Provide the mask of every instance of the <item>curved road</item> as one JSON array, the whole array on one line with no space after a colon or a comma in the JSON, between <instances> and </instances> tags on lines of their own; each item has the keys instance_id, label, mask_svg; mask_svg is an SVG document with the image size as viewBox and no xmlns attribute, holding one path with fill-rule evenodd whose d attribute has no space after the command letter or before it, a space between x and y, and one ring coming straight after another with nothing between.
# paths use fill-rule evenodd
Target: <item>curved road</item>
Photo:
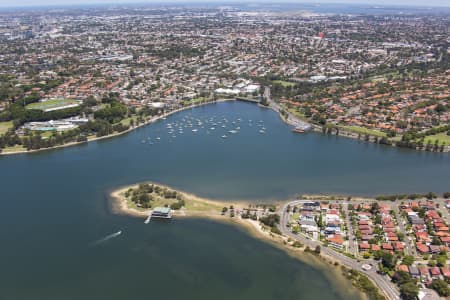
<instances>
[{"instance_id":1,"label":"curved road","mask_svg":"<svg viewBox=\"0 0 450 300\"><path fill-rule=\"evenodd\" d=\"M321 246L321 252L331 257L347 267L357 270L369 277L384 293L389 299L394 300L400 299L398 291L396 287L387 276L384 276L377 273L377 268L378 262L374 260L364 260L364 262L358 262L358 261L333 250L323 246L321 242L313 241L292 233L286 225L289 223L289 215L286 211L288 204L292 207L302 202L303 201L292 201L282 205L281 218L279 228L284 235L300 242L314 250L317 245ZM372 269L367 271L362 269L362 264L372 264Z\"/></svg>"}]
</instances>

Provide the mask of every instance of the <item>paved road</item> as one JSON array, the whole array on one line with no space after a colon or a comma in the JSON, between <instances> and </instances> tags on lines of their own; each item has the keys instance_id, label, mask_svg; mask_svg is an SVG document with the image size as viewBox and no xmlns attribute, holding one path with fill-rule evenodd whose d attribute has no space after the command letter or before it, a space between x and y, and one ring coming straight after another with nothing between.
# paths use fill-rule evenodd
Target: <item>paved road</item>
<instances>
[{"instance_id":1,"label":"paved road","mask_svg":"<svg viewBox=\"0 0 450 300\"><path fill-rule=\"evenodd\" d=\"M433 200L439 204L438 212L439 210L442 214L443 219L448 223L446 224L450 224L450 215L448 210L445 205L446 205L445 200L446 199L440 198Z\"/></svg>"},{"instance_id":2,"label":"paved road","mask_svg":"<svg viewBox=\"0 0 450 300\"><path fill-rule=\"evenodd\" d=\"M368 276L373 282L375 282L389 299L394 300L400 299L398 291L396 287L387 276L384 276L377 273L377 268L378 262L374 260L364 260L364 262L358 262L358 261L326 247L322 247L322 242L313 241L292 233L286 225L289 223L289 215L286 211L288 204L292 207L302 202L297 200L289 202L282 206L280 213L281 217L279 228L284 235L300 242L314 250L317 245L321 245L321 252L328 256L329 256L338 261L343 265L361 272ZM367 271L362 269L362 264L372 264L372 269Z\"/></svg>"},{"instance_id":3,"label":"paved road","mask_svg":"<svg viewBox=\"0 0 450 300\"><path fill-rule=\"evenodd\" d=\"M357 246L356 248L355 238L353 230L353 225L350 219L350 217L348 209L348 204L350 203L344 202L346 203L342 203L344 212L345 212L347 230L348 242L348 250L347 252L351 253L357 257L358 255Z\"/></svg>"},{"instance_id":4,"label":"paved road","mask_svg":"<svg viewBox=\"0 0 450 300\"><path fill-rule=\"evenodd\" d=\"M292 114L289 111L285 110L283 110L287 113L287 117L286 122L291 125L293 126L305 128L311 127L311 124L301 120L297 117ZM270 88L269 87L265 87L264 94L264 96L272 109L278 112L283 109L280 105L280 104L275 101L271 98Z\"/></svg>"},{"instance_id":5,"label":"paved road","mask_svg":"<svg viewBox=\"0 0 450 300\"><path fill-rule=\"evenodd\" d=\"M417 254L415 248L415 247L412 246L412 242L413 243L407 233L404 222L404 218L399 214L399 207L397 206L393 208L397 222L401 232L404 233L405 237L405 243L406 251L408 255L413 255L415 258Z\"/></svg>"}]
</instances>

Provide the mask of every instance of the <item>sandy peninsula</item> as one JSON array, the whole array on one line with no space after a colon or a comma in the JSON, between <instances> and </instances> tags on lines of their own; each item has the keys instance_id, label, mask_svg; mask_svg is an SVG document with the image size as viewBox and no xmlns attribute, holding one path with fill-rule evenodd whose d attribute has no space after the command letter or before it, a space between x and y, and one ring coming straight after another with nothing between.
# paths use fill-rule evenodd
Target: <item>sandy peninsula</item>
<instances>
[{"instance_id":1,"label":"sandy peninsula","mask_svg":"<svg viewBox=\"0 0 450 300\"><path fill-rule=\"evenodd\" d=\"M250 207L255 208L255 204L247 203L243 201L221 201L206 199L181 191L175 190L182 195L185 201L185 205L182 209L173 211L174 218L206 218L225 223L234 225L244 230L253 237L270 244L275 247L282 250L290 256L316 268L322 270L327 277L335 282L338 281L340 285L348 288L352 288L352 283L343 276L340 263L331 257L324 254L318 256L313 254L308 248L296 246L294 241L285 236L271 232L270 228L257 221L250 219L243 219L237 213L235 217L230 217L230 214L224 214L221 210L225 207L229 208L232 206L235 212L242 212ZM130 189L136 189L138 184L121 187L115 190L110 193L111 207L113 213L142 218L143 223L151 212L151 209L145 209L138 207L125 196L126 191ZM167 186L148 182L151 184L174 190ZM367 298L365 294L361 293L360 297ZM282 206L276 205L277 211Z\"/></svg>"}]
</instances>

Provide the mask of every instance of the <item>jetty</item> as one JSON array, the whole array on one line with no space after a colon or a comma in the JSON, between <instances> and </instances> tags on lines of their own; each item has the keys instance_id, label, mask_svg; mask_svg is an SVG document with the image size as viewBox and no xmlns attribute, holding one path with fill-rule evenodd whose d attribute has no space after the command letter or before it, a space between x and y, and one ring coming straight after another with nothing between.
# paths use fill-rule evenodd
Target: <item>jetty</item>
<instances>
[{"instance_id":1,"label":"jetty","mask_svg":"<svg viewBox=\"0 0 450 300\"><path fill-rule=\"evenodd\" d=\"M151 215L150 213L149 215L145 221L144 220L144 224L148 224L150 221L152 216Z\"/></svg>"}]
</instances>

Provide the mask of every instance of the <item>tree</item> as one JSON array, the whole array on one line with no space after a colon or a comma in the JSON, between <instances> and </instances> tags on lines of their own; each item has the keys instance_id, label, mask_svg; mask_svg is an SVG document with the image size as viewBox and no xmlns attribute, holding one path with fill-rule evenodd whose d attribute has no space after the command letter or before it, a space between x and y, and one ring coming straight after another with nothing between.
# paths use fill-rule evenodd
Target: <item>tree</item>
<instances>
[{"instance_id":1,"label":"tree","mask_svg":"<svg viewBox=\"0 0 450 300\"><path fill-rule=\"evenodd\" d=\"M383 252L382 257L382 262L383 266L391 270L395 267L395 258L391 253L387 252Z\"/></svg>"},{"instance_id":2,"label":"tree","mask_svg":"<svg viewBox=\"0 0 450 300\"><path fill-rule=\"evenodd\" d=\"M267 216L265 216L260 218L260 222L261 222L265 225L271 227L273 227L280 222L280 216L277 214L271 214Z\"/></svg>"},{"instance_id":3,"label":"tree","mask_svg":"<svg viewBox=\"0 0 450 300\"><path fill-rule=\"evenodd\" d=\"M375 217L375 224L381 224L382 219L381 216L382 215L377 214Z\"/></svg>"},{"instance_id":4,"label":"tree","mask_svg":"<svg viewBox=\"0 0 450 300\"><path fill-rule=\"evenodd\" d=\"M407 300L416 300L418 295L419 289L419 288L416 283L412 282L408 282L404 284L403 283L400 287L400 290L401 298Z\"/></svg>"},{"instance_id":5,"label":"tree","mask_svg":"<svg viewBox=\"0 0 450 300\"><path fill-rule=\"evenodd\" d=\"M447 256L446 254L442 255L438 255L436 258L437 265L441 267L445 267L446 266L446 262Z\"/></svg>"},{"instance_id":6,"label":"tree","mask_svg":"<svg viewBox=\"0 0 450 300\"><path fill-rule=\"evenodd\" d=\"M320 245L318 245L315 247L315 251L314 249L315 254L320 254L321 253L321 249Z\"/></svg>"},{"instance_id":7,"label":"tree","mask_svg":"<svg viewBox=\"0 0 450 300\"><path fill-rule=\"evenodd\" d=\"M406 255L403 259L402 264L409 266L411 266L414 262L414 257L410 255Z\"/></svg>"},{"instance_id":8,"label":"tree","mask_svg":"<svg viewBox=\"0 0 450 300\"><path fill-rule=\"evenodd\" d=\"M301 242L297 241L296 241L291 245L294 247L299 248L303 247L303 244Z\"/></svg>"},{"instance_id":9,"label":"tree","mask_svg":"<svg viewBox=\"0 0 450 300\"><path fill-rule=\"evenodd\" d=\"M318 217L317 223L318 225L318 227L322 228L324 226L323 221L322 214L320 213Z\"/></svg>"},{"instance_id":10,"label":"tree","mask_svg":"<svg viewBox=\"0 0 450 300\"><path fill-rule=\"evenodd\" d=\"M278 227L274 226L275 227L271 227L271 232L276 234L280 235L282 234Z\"/></svg>"},{"instance_id":11,"label":"tree","mask_svg":"<svg viewBox=\"0 0 450 300\"><path fill-rule=\"evenodd\" d=\"M439 279L434 279L430 285L430 288L434 289L441 297L446 297L450 296L450 290L447 283L443 280Z\"/></svg>"},{"instance_id":12,"label":"tree","mask_svg":"<svg viewBox=\"0 0 450 300\"><path fill-rule=\"evenodd\" d=\"M397 271L394 275L392 279L392 281L398 284L398 285L402 285L409 282L414 282L411 276L408 272L402 271Z\"/></svg>"},{"instance_id":13,"label":"tree","mask_svg":"<svg viewBox=\"0 0 450 300\"><path fill-rule=\"evenodd\" d=\"M441 245L442 243L439 237L435 236L434 236L432 240L432 245Z\"/></svg>"},{"instance_id":14,"label":"tree","mask_svg":"<svg viewBox=\"0 0 450 300\"><path fill-rule=\"evenodd\" d=\"M377 214L379 210L379 206L378 202L373 202L371 206L371 213L375 215Z\"/></svg>"}]
</instances>

